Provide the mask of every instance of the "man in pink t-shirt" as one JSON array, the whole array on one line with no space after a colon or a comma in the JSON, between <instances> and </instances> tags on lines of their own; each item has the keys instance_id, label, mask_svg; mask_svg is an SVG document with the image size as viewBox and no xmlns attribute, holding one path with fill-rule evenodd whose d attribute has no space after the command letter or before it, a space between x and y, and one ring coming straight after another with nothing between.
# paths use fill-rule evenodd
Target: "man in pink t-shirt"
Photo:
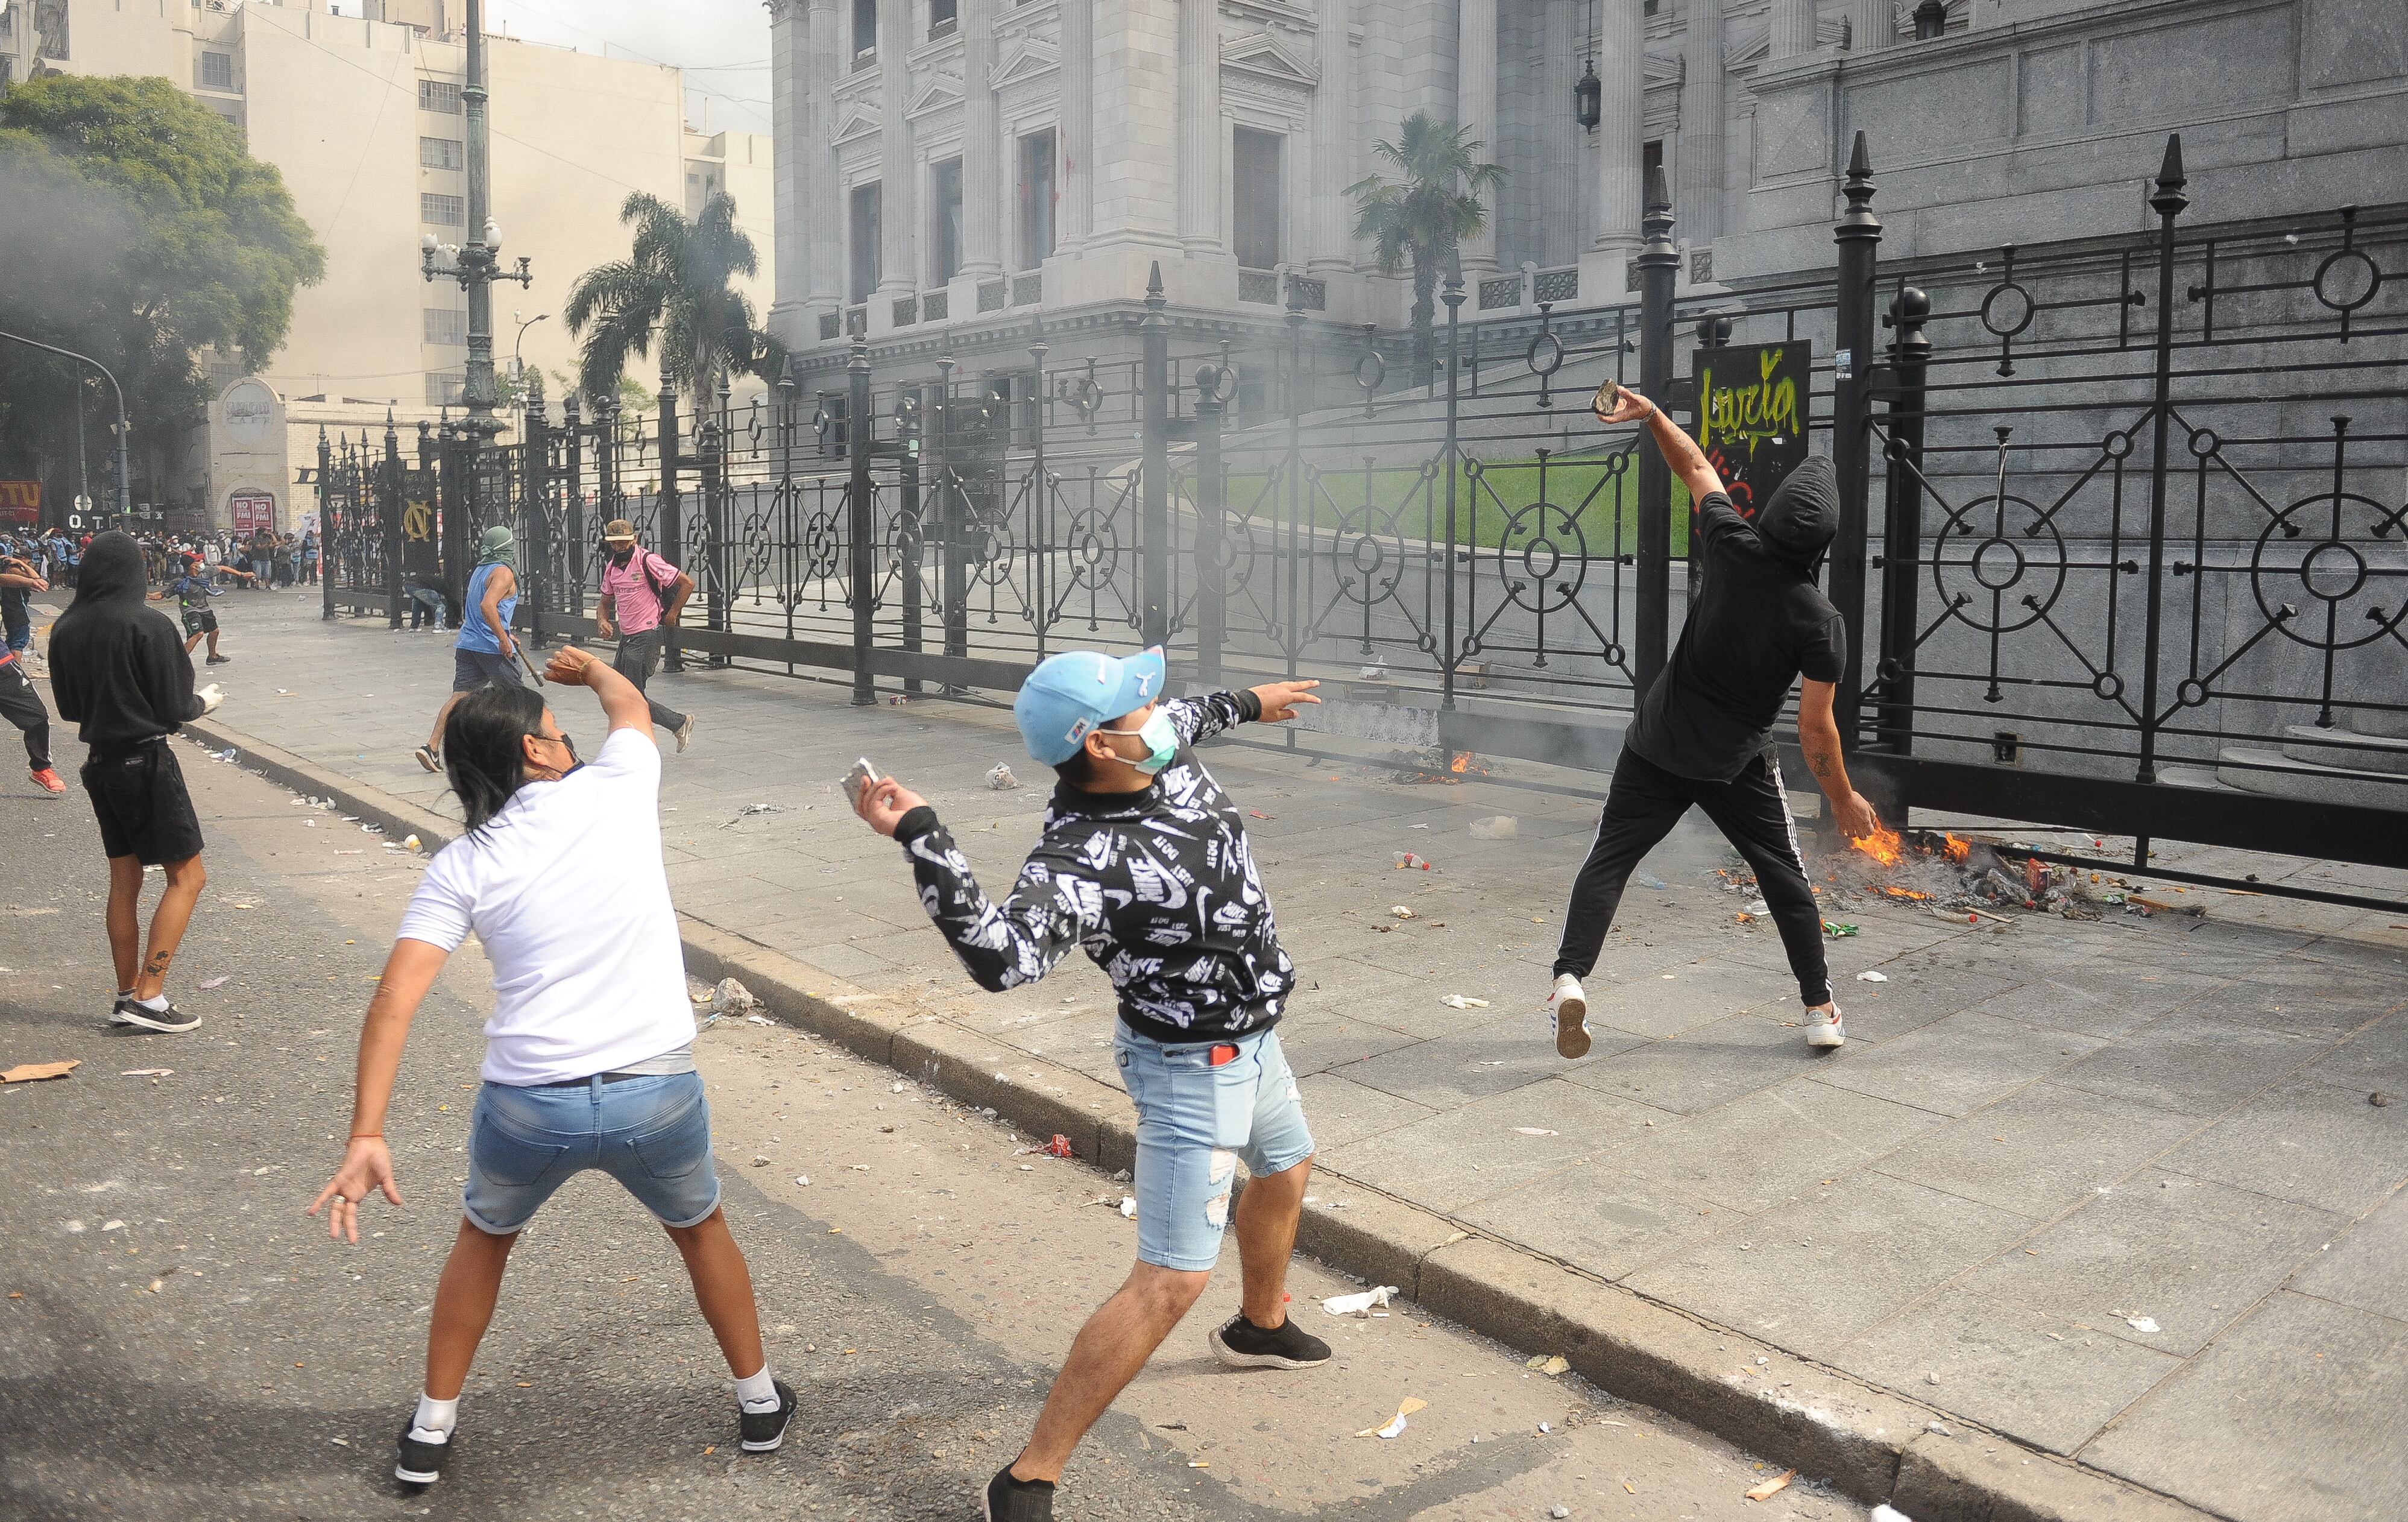
<instances>
[{"instance_id":1,"label":"man in pink t-shirt","mask_svg":"<svg viewBox=\"0 0 2408 1522\"><path fill-rule=\"evenodd\" d=\"M638 546L634 526L627 520L613 520L605 526L604 540L607 551L595 616L598 637L619 640L612 667L642 692L662 656L666 626L676 625L694 586L692 579L659 555ZM653 728L675 735L678 752L687 749L695 719L648 698Z\"/></svg>"}]
</instances>

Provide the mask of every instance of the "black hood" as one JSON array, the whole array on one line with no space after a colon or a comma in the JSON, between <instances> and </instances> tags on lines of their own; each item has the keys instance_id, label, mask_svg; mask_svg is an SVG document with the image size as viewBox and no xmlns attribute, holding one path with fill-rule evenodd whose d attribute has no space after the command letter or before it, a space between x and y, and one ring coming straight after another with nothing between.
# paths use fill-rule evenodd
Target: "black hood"
<instances>
[{"instance_id":1,"label":"black hood","mask_svg":"<svg viewBox=\"0 0 2408 1522\"><path fill-rule=\"evenodd\" d=\"M1836 537L1839 521L1839 497L1835 468L1828 456L1810 455L1785 477L1758 512L1754 525L1761 540L1779 556L1803 567L1813 567Z\"/></svg>"},{"instance_id":2,"label":"black hood","mask_svg":"<svg viewBox=\"0 0 2408 1522\"><path fill-rule=\"evenodd\" d=\"M97 536L83 556L77 578L77 597L61 618L62 627L90 608L114 604L138 606L146 596L147 571L143 553L136 539L122 531L110 531Z\"/></svg>"}]
</instances>

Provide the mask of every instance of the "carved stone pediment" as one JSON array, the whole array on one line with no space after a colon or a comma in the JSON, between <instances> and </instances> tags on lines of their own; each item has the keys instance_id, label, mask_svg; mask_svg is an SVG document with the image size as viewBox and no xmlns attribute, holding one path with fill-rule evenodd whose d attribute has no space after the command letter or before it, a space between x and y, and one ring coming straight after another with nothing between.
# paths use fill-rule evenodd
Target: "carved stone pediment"
<instances>
[{"instance_id":1,"label":"carved stone pediment","mask_svg":"<svg viewBox=\"0 0 2408 1522\"><path fill-rule=\"evenodd\" d=\"M1310 62L1296 57L1278 37L1267 30L1229 40L1222 49L1223 67L1292 88L1312 89L1318 83L1318 72Z\"/></svg>"}]
</instances>

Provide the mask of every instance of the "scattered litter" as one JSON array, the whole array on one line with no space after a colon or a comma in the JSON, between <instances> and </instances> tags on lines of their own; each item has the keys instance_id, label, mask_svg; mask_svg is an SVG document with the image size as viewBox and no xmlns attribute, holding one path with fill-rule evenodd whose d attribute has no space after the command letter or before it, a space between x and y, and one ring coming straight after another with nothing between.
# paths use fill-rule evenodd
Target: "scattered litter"
<instances>
[{"instance_id":1,"label":"scattered litter","mask_svg":"<svg viewBox=\"0 0 2408 1522\"><path fill-rule=\"evenodd\" d=\"M1124 1196L1118 1207L1121 1214L1125 1218L1134 1220L1137 1214L1137 1203L1132 1196Z\"/></svg>"},{"instance_id":2,"label":"scattered litter","mask_svg":"<svg viewBox=\"0 0 2408 1522\"><path fill-rule=\"evenodd\" d=\"M803 1186L810 1186L811 1182L808 1175L797 1174L795 1179L796 1185Z\"/></svg>"},{"instance_id":3,"label":"scattered litter","mask_svg":"<svg viewBox=\"0 0 2408 1522\"><path fill-rule=\"evenodd\" d=\"M1869 1515L1868 1522L1913 1522L1908 1516L1886 1503L1882 1503L1875 1506Z\"/></svg>"},{"instance_id":4,"label":"scattered litter","mask_svg":"<svg viewBox=\"0 0 2408 1522\"><path fill-rule=\"evenodd\" d=\"M1460 1010L1490 1008L1488 1000L1458 995L1450 994L1441 998L1440 1001L1442 1005Z\"/></svg>"},{"instance_id":5,"label":"scattered litter","mask_svg":"<svg viewBox=\"0 0 2408 1522\"><path fill-rule=\"evenodd\" d=\"M142 1076L157 1078L172 1075L175 1070L171 1068L149 1068L122 1070L120 1076Z\"/></svg>"},{"instance_id":6,"label":"scattered litter","mask_svg":"<svg viewBox=\"0 0 2408 1522\"><path fill-rule=\"evenodd\" d=\"M1744 1492L1746 1499L1755 1501L1766 1500L1787 1487L1794 1479L1797 1470L1791 1469Z\"/></svg>"},{"instance_id":7,"label":"scattered litter","mask_svg":"<svg viewBox=\"0 0 2408 1522\"><path fill-rule=\"evenodd\" d=\"M1469 826L1469 832L1474 839L1494 840L1516 839L1518 835L1518 822L1515 816L1501 814L1474 820Z\"/></svg>"},{"instance_id":8,"label":"scattered litter","mask_svg":"<svg viewBox=\"0 0 2408 1522\"><path fill-rule=\"evenodd\" d=\"M1382 1427L1359 1430L1355 1436L1375 1436L1384 1440L1396 1438L1407 1429L1409 1414L1426 1408L1427 1402L1414 1398L1407 1398L1400 1404L1395 1414Z\"/></svg>"},{"instance_id":9,"label":"scattered litter","mask_svg":"<svg viewBox=\"0 0 2408 1522\"><path fill-rule=\"evenodd\" d=\"M1770 912L1769 902L1762 898L1757 898L1745 905L1745 912L1752 915L1766 915Z\"/></svg>"},{"instance_id":10,"label":"scattered litter","mask_svg":"<svg viewBox=\"0 0 2408 1522\"><path fill-rule=\"evenodd\" d=\"M125 1223L121 1219L109 1219L103 1224L101 1229L104 1233L125 1228Z\"/></svg>"},{"instance_id":11,"label":"scattered litter","mask_svg":"<svg viewBox=\"0 0 2408 1522\"><path fill-rule=\"evenodd\" d=\"M1851 924L1824 920L1821 926L1826 934L1835 939L1841 938L1856 937L1859 933L1858 926Z\"/></svg>"},{"instance_id":12,"label":"scattered litter","mask_svg":"<svg viewBox=\"0 0 2408 1522\"><path fill-rule=\"evenodd\" d=\"M1408 906L1402 905L1392 906L1390 912L1393 917L1399 920L1410 920L1416 917L1415 912Z\"/></svg>"},{"instance_id":13,"label":"scattered litter","mask_svg":"<svg viewBox=\"0 0 2408 1522\"><path fill-rule=\"evenodd\" d=\"M2386 1092L2381 1091L2370 1092L2368 1102L2374 1107L2387 1107L2391 1101L2390 1098Z\"/></svg>"},{"instance_id":14,"label":"scattered litter","mask_svg":"<svg viewBox=\"0 0 2408 1522\"><path fill-rule=\"evenodd\" d=\"M1936 1420L1927 1423L1926 1430L1930 1433L1942 1436L1953 1436L1953 1431L1943 1423Z\"/></svg>"},{"instance_id":15,"label":"scattered litter","mask_svg":"<svg viewBox=\"0 0 2408 1522\"><path fill-rule=\"evenodd\" d=\"M1856 976L1857 981L1871 983L1884 983L1890 981L1887 974L1877 970L1869 969L1859 972Z\"/></svg>"},{"instance_id":16,"label":"scattered litter","mask_svg":"<svg viewBox=\"0 0 2408 1522\"><path fill-rule=\"evenodd\" d=\"M1055 1133L1042 1150L1048 1155L1060 1159L1070 1159L1076 1155L1068 1137L1061 1133Z\"/></svg>"},{"instance_id":17,"label":"scattered litter","mask_svg":"<svg viewBox=\"0 0 2408 1522\"><path fill-rule=\"evenodd\" d=\"M1276 816L1259 810L1249 810L1250 817L1264 820L1274 820Z\"/></svg>"},{"instance_id":18,"label":"scattered litter","mask_svg":"<svg viewBox=\"0 0 2408 1522\"><path fill-rule=\"evenodd\" d=\"M1426 871L1431 869L1431 864L1428 860L1410 852L1396 854L1395 866L1397 869L1419 869Z\"/></svg>"},{"instance_id":19,"label":"scattered litter","mask_svg":"<svg viewBox=\"0 0 2408 1522\"><path fill-rule=\"evenodd\" d=\"M1382 1285L1367 1290L1326 1299L1321 1303L1324 1310L1334 1316L1365 1313L1375 1307L1385 1307L1391 1303L1391 1298L1398 1292L1397 1286Z\"/></svg>"},{"instance_id":20,"label":"scattered litter","mask_svg":"<svg viewBox=\"0 0 2408 1522\"><path fill-rule=\"evenodd\" d=\"M422 848L420 837L413 833L408 836L402 843L405 849L414 852Z\"/></svg>"},{"instance_id":21,"label":"scattered litter","mask_svg":"<svg viewBox=\"0 0 2408 1522\"><path fill-rule=\"evenodd\" d=\"M890 695L887 699L888 706L899 708L908 704L909 698L904 695Z\"/></svg>"},{"instance_id":22,"label":"scattered litter","mask_svg":"<svg viewBox=\"0 0 2408 1522\"><path fill-rule=\"evenodd\" d=\"M230 975L222 975L202 981L196 985L203 990L211 990L222 986L230 981Z\"/></svg>"},{"instance_id":23,"label":"scattered litter","mask_svg":"<svg viewBox=\"0 0 2408 1522\"><path fill-rule=\"evenodd\" d=\"M1941 1378L1936 1371L1928 1371L1926 1375L1927 1383L1936 1386L1942 1383Z\"/></svg>"},{"instance_id":24,"label":"scattered litter","mask_svg":"<svg viewBox=\"0 0 2408 1522\"><path fill-rule=\"evenodd\" d=\"M1635 880L1641 886L1651 890L1665 891L1669 889L1669 884L1663 880L1652 873L1644 870L1640 870L1635 875Z\"/></svg>"},{"instance_id":25,"label":"scattered litter","mask_svg":"<svg viewBox=\"0 0 2408 1522\"><path fill-rule=\"evenodd\" d=\"M1568 1517L1571 1515L1569 1508L1560 1504L1550 1506L1549 1515L1550 1518L1561 1520Z\"/></svg>"},{"instance_id":26,"label":"scattered litter","mask_svg":"<svg viewBox=\"0 0 2408 1522\"><path fill-rule=\"evenodd\" d=\"M2142 1315L2126 1317L2127 1324L2133 1329L2144 1334L2157 1334L2162 1329L2153 1317Z\"/></svg>"},{"instance_id":27,"label":"scattered litter","mask_svg":"<svg viewBox=\"0 0 2408 1522\"><path fill-rule=\"evenodd\" d=\"M782 807L765 802L743 805L734 816L721 826L723 829L731 827L749 816L783 811Z\"/></svg>"},{"instance_id":28,"label":"scattered litter","mask_svg":"<svg viewBox=\"0 0 2408 1522\"><path fill-rule=\"evenodd\" d=\"M752 1160L752 1166L757 1168L768 1166L771 1160L767 1156L756 1154Z\"/></svg>"},{"instance_id":29,"label":"scattered litter","mask_svg":"<svg viewBox=\"0 0 2408 1522\"><path fill-rule=\"evenodd\" d=\"M80 1064L80 1058L41 1063L23 1064L0 1071L0 1084L37 1081L65 1076Z\"/></svg>"},{"instance_id":30,"label":"scattered litter","mask_svg":"<svg viewBox=\"0 0 2408 1522\"><path fill-rule=\"evenodd\" d=\"M1517 1127L1512 1128L1517 1134L1535 1137L1556 1136L1560 1134L1557 1130L1531 1127Z\"/></svg>"},{"instance_id":31,"label":"scattered litter","mask_svg":"<svg viewBox=\"0 0 2408 1522\"><path fill-rule=\"evenodd\" d=\"M743 1012L753 1009L759 1003L739 982L731 977L721 980L718 984L700 994L689 994L694 1004L703 1006L710 1019L714 1020L727 1014Z\"/></svg>"},{"instance_id":32,"label":"scattered litter","mask_svg":"<svg viewBox=\"0 0 2408 1522\"><path fill-rule=\"evenodd\" d=\"M1525 1363L1526 1368L1551 1377L1566 1372L1570 1367L1568 1360L1559 1355L1533 1357Z\"/></svg>"},{"instance_id":33,"label":"scattered litter","mask_svg":"<svg viewBox=\"0 0 2408 1522\"><path fill-rule=\"evenodd\" d=\"M984 775L990 789L998 791L1017 789L1021 784L1007 764L999 764Z\"/></svg>"},{"instance_id":34,"label":"scattered litter","mask_svg":"<svg viewBox=\"0 0 2408 1522\"><path fill-rule=\"evenodd\" d=\"M1541 1420L1537 1427L1537 1432L1541 1435L1547 1435L1552 1434L1553 1429L1552 1424Z\"/></svg>"}]
</instances>

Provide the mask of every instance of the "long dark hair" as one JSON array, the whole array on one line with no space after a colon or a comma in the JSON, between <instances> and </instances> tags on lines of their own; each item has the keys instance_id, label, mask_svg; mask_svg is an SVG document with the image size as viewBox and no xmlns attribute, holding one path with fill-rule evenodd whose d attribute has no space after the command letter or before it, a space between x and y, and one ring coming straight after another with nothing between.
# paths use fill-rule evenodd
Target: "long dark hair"
<instances>
[{"instance_id":1,"label":"long dark hair","mask_svg":"<svg viewBox=\"0 0 2408 1522\"><path fill-rule=\"evenodd\" d=\"M489 682L468 692L452 710L445 728L442 749L447 777L461 803L469 833L477 833L506 806L524 781L523 737L539 732L544 702L536 691L520 685Z\"/></svg>"}]
</instances>

